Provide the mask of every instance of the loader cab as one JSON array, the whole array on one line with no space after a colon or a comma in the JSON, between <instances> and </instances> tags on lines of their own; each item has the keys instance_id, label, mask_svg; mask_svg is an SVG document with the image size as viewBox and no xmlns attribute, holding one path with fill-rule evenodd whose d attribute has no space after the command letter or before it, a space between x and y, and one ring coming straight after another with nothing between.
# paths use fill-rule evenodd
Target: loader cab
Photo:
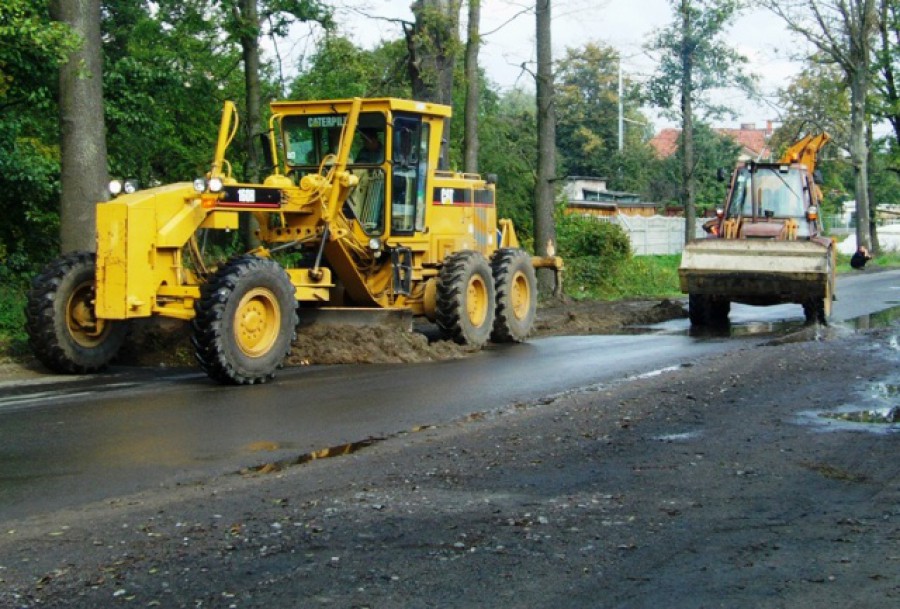
<instances>
[{"instance_id":1,"label":"loader cab","mask_svg":"<svg viewBox=\"0 0 900 609\"><path fill-rule=\"evenodd\" d=\"M792 220L797 224L796 236L801 238L810 237L816 232L815 220L809 217L808 211L810 206L812 184L807 173L801 166L780 164L762 164L750 163L737 169L735 173L725 210L725 219L746 223L774 223Z\"/></svg>"}]
</instances>

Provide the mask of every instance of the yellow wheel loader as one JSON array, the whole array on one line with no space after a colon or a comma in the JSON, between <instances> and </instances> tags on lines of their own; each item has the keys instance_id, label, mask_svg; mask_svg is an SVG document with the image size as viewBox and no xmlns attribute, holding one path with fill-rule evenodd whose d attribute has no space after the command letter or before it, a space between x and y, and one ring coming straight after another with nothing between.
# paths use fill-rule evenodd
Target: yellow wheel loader
<instances>
[{"instance_id":1,"label":"yellow wheel loader","mask_svg":"<svg viewBox=\"0 0 900 609\"><path fill-rule=\"evenodd\" d=\"M806 137L789 148L777 163L741 162L733 172L725 204L714 219L703 225L708 237L692 241L685 247L679 269L680 287L689 297L689 315L692 326L726 325L732 302L756 305L795 303L802 305L807 323L827 323L834 294L836 252L832 239L823 236L819 213L822 196L817 184L815 167L818 152L830 139L826 133Z\"/></svg>"},{"instance_id":2,"label":"yellow wheel loader","mask_svg":"<svg viewBox=\"0 0 900 609\"><path fill-rule=\"evenodd\" d=\"M70 374L99 371L114 357L125 340L128 320L158 316L190 321L197 360L212 379L229 384L254 384L271 380L291 348L300 308L387 309L409 312L435 322L444 336L460 343L480 346L489 341L524 341L532 330L537 303L535 267L563 268L559 257L532 258L521 249L511 221L497 218L494 179L438 169L444 122L451 114L447 106L391 98L274 102L265 147L272 172L261 184L238 183L225 154L239 126L233 103L225 103L211 170L198 180L124 193L97 206L97 253L77 252L63 256L33 280L26 309L28 339L36 356L51 370ZM260 247L213 265L203 247L211 233L238 230L243 215L254 218Z\"/></svg>"}]
</instances>

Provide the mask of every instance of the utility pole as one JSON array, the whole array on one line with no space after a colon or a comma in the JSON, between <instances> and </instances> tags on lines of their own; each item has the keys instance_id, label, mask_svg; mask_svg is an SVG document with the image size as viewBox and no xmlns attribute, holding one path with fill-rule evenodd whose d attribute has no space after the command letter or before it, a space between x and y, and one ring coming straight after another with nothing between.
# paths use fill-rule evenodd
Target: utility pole
<instances>
[{"instance_id":1,"label":"utility pole","mask_svg":"<svg viewBox=\"0 0 900 609\"><path fill-rule=\"evenodd\" d=\"M623 95L623 80L621 58L618 65L618 149L619 153L622 153L624 148L624 118Z\"/></svg>"}]
</instances>

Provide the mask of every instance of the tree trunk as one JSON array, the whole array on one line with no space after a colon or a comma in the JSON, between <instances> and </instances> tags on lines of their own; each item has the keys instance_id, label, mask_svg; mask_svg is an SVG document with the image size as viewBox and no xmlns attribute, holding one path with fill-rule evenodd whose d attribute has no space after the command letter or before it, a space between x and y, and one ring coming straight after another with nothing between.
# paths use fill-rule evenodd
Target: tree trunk
<instances>
[{"instance_id":1,"label":"tree trunk","mask_svg":"<svg viewBox=\"0 0 900 609\"><path fill-rule=\"evenodd\" d=\"M100 25L101 15L99 0L53 0L51 7L53 19L65 23L83 38L83 46L69 56L68 61L60 67L59 94L61 165L60 235L62 253L78 250L92 251L96 250L96 203L108 200L108 181L107 154L103 99L101 37Z\"/></svg>"},{"instance_id":2,"label":"tree trunk","mask_svg":"<svg viewBox=\"0 0 900 609\"><path fill-rule=\"evenodd\" d=\"M850 149L851 163L854 169L857 218L856 236L858 245L862 245L871 250L873 245L870 238L870 210L868 192L868 148L866 140L866 113L867 95L870 81L869 77L871 46L871 35L874 31L875 21L874 0L858 0L858 4L854 7L857 11L855 21L848 16L848 21L856 27L847 27L850 31L848 55L848 64L845 69L849 77L851 110Z\"/></svg>"},{"instance_id":3,"label":"tree trunk","mask_svg":"<svg viewBox=\"0 0 900 609\"><path fill-rule=\"evenodd\" d=\"M684 208L685 226L685 243L689 242L695 238L696 223L694 162L693 107L692 103L693 87L693 38L692 25L690 19L689 0L682 0L681 7L682 18L681 55L682 70L681 81L681 105L682 127L681 141L682 155L681 180L682 192L681 200Z\"/></svg>"},{"instance_id":4,"label":"tree trunk","mask_svg":"<svg viewBox=\"0 0 900 609\"><path fill-rule=\"evenodd\" d=\"M534 213L534 245L536 254L540 256L554 255L556 246L556 237L554 217L556 162L554 88L552 68L551 25L551 0L536 0L537 79L536 86L538 150ZM555 290L553 270L548 269L538 269L538 283L540 292L545 296L550 294Z\"/></svg>"},{"instance_id":5,"label":"tree trunk","mask_svg":"<svg viewBox=\"0 0 900 609\"><path fill-rule=\"evenodd\" d=\"M465 54L466 96L464 123L464 171L470 173L478 173L478 154L479 150L478 129L478 113L480 93L480 82L478 66L478 57L480 41L480 0L468 0L469 4L468 17L468 31Z\"/></svg>"},{"instance_id":6,"label":"tree trunk","mask_svg":"<svg viewBox=\"0 0 900 609\"><path fill-rule=\"evenodd\" d=\"M405 25L404 30L408 52L408 69L411 81L413 98L417 100L452 105L453 79L456 55L459 44L459 14L462 0L415 0L411 6L415 19L415 24ZM442 142L439 169L449 169L449 153L450 119L444 120L444 134Z\"/></svg>"},{"instance_id":7,"label":"tree trunk","mask_svg":"<svg viewBox=\"0 0 900 609\"><path fill-rule=\"evenodd\" d=\"M871 183L867 183L867 199L869 202L869 223L870 253L874 254L880 251L880 246L877 233L877 203L874 199ZM866 127L867 159L868 167L874 167L873 132L871 120L866 120Z\"/></svg>"},{"instance_id":8,"label":"tree trunk","mask_svg":"<svg viewBox=\"0 0 900 609\"><path fill-rule=\"evenodd\" d=\"M259 162L255 137L262 126L261 101L259 35L260 27L256 0L240 0L234 8L239 14L235 15L236 21L241 24L240 41L244 66L246 117L244 122L245 134L245 146L247 153L247 161L244 173L244 181L258 183L260 179ZM260 245L257 235L258 223L251 214L241 214L240 232L245 245L249 250Z\"/></svg>"}]
</instances>

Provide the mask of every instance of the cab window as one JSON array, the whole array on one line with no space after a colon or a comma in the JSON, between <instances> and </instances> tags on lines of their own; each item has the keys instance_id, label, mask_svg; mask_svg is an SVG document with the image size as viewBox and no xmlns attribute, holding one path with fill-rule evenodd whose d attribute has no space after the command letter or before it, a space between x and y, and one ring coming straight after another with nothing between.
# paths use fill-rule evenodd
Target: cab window
<instances>
[{"instance_id":1,"label":"cab window","mask_svg":"<svg viewBox=\"0 0 900 609\"><path fill-rule=\"evenodd\" d=\"M391 229L393 233L401 234L424 230L425 198L430 129L430 124L422 122L421 117L405 116L397 116L393 123L392 159L392 184Z\"/></svg>"}]
</instances>

